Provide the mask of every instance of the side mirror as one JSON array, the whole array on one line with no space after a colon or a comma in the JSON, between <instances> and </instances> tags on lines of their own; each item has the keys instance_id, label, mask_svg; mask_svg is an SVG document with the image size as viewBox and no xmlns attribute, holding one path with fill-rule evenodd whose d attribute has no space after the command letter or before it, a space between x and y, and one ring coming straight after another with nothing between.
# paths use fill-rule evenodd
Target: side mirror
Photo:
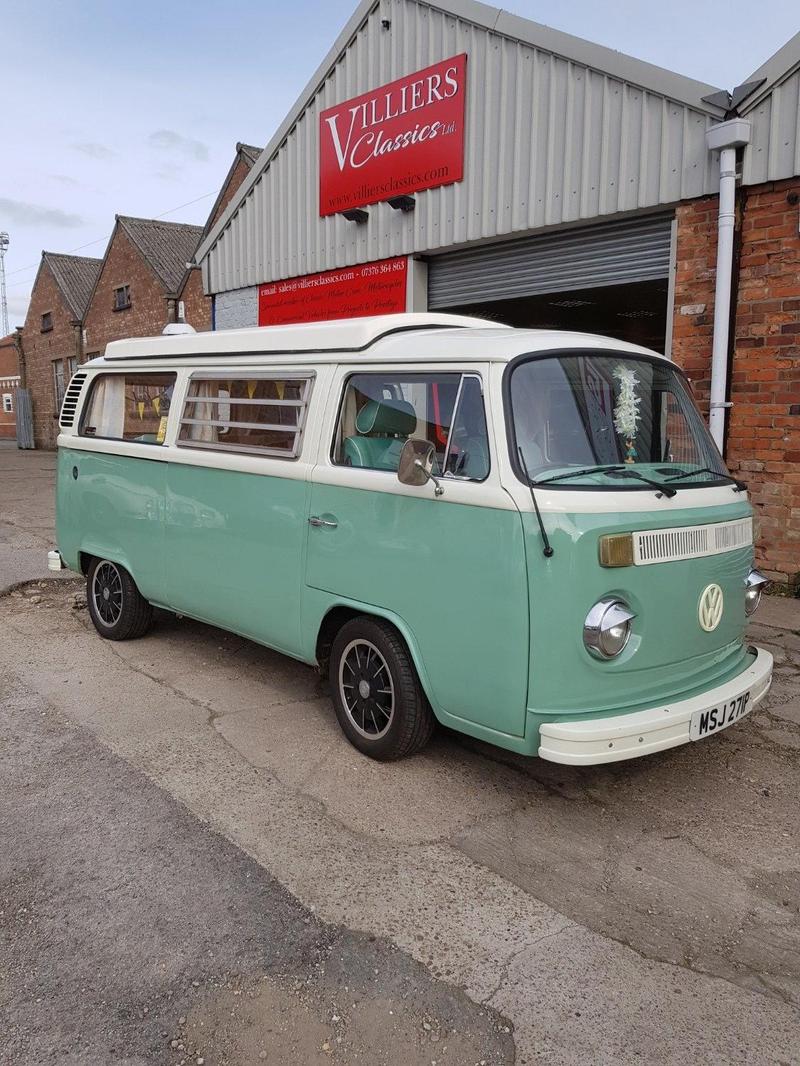
<instances>
[{"instance_id":1,"label":"side mirror","mask_svg":"<svg viewBox=\"0 0 800 1066\"><path fill-rule=\"evenodd\" d=\"M427 441L416 439L409 439L404 444L399 461L397 475L400 482L406 485L417 487L423 486L431 479L435 485L435 496L443 495L444 490L433 473L435 458L434 446Z\"/></svg>"}]
</instances>

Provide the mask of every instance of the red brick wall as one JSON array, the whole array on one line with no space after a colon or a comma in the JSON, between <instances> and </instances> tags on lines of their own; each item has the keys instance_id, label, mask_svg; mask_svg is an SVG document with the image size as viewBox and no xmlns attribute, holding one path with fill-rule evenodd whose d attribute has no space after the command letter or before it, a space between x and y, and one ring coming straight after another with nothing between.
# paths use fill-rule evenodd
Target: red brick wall
<instances>
[{"instance_id":1,"label":"red brick wall","mask_svg":"<svg viewBox=\"0 0 800 1066\"><path fill-rule=\"evenodd\" d=\"M800 403L800 206L786 202L790 193L800 194L800 178L751 188L747 191L742 223L742 248L736 322L736 342L727 451L731 469L747 481L751 499L759 513L758 555L761 566L778 580L796 584L800 575L800 412L791 414L791 407Z\"/></svg>"},{"instance_id":2,"label":"red brick wall","mask_svg":"<svg viewBox=\"0 0 800 1066\"><path fill-rule=\"evenodd\" d=\"M706 418L708 410L716 269L718 197L707 197L679 205L676 211L677 235L675 294L675 309L673 325L672 355L677 364L683 368L691 380L697 400Z\"/></svg>"},{"instance_id":3,"label":"red brick wall","mask_svg":"<svg viewBox=\"0 0 800 1066\"><path fill-rule=\"evenodd\" d=\"M739 288L736 315L726 459L732 471L746 480L758 518L757 564L777 581L796 585L800 577L800 413L791 413L800 400L800 206L787 202L787 195L800 192L800 178L746 189L743 194ZM676 291L673 330L673 356L693 380L702 409L707 413L713 324L716 247L717 197L681 204L677 211L678 231Z\"/></svg>"},{"instance_id":4,"label":"red brick wall","mask_svg":"<svg viewBox=\"0 0 800 1066\"><path fill-rule=\"evenodd\" d=\"M212 298L204 295L201 272L199 268L191 271L180 296L185 305L184 312L186 321L199 331L207 331L212 329ZM208 228L215 224L241 184L250 171L251 165L241 156L235 166L218 204L215 207L207 224Z\"/></svg>"},{"instance_id":5,"label":"red brick wall","mask_svg":"<svg viewBox=\"0 0 800 1066\"><path fill-rule=\"evenodd\" d=\"M13 335L0 339L0 439L15 439L16 435L15 415L14 411L16 404L15 390L19 380L19 374L16 348ZM5 413L2 401L4 395L12 395L12 413Z\"/></svg>"},{"instance_id":6,"label":"red brick wall","mask_svg":"<svg viewBox=\"0 0 800 1066\"><path fill-rule=\"evenodd\" d=\"M184 310L185 320L189 323L198 331L209 331L212 327L212 299L204 294L203 290L200 268L191 270L181 293L180 299L184 301Z\"/></svg>"},{"instance_id":7,"label":"red brick wall","mask_svg":"<svg viewBox=\"0 0 800 1066\"><path fill-rule=\"evenodd\" d=\"M63 299L48 266L43 263L36 280L23 330L23 349L25 362L26 384L31 392L35 445L39 448L55 448L58 431L56 401L54 388L53 363L58 360L63 364L65 384L69 377L66 359L79 356L80 328L73 321L71 313ZM53 330L41 333L42 315L47 312L52 314Z\"/></svg>"},{"instance_id":8,"label":"red brick wall","mask_svg":"<svg viewBox=\"0 0 800 1066\"><path fill-rule=\"evenodd\" d=\"M169 310L163 286L121 227L116 226L96 288L84 321L86 335L85 350L87 355L101 353L110 341L135 336L154 336L161 333L168 319ZM130 286L131 308L114 311L114 290L123 285Z\"/></svg>"},{"instance_id":9,"label":"red brick wall","mask_svg":"<svg viewBox=\"0 0 800 1066\"><path fill-rule=\"evenodd\" d=\"M219 202L216 206L210 221L209 228L214 225L232 199L235 193L251 169L251 165L244 158L240 157L234 169L227 186Z\"/></svg>"}]
</instances>

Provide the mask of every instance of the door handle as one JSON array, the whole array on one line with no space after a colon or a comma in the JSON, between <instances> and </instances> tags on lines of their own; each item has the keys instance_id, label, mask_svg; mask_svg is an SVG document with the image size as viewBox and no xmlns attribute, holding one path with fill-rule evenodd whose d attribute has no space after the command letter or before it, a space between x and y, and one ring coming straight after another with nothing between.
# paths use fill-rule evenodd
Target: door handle
<instances>
[{"instance_id":1,"label":"door handle","mask_svg":"<svg viewBox=\"0 0 800 1066\"><path fill-rule=\"evenodd\" d=\"M319 516L310 516L308 519L309 524L316 527L338 528L338 523L336 520L326 519Z\"/></svg>"}]
</instances>

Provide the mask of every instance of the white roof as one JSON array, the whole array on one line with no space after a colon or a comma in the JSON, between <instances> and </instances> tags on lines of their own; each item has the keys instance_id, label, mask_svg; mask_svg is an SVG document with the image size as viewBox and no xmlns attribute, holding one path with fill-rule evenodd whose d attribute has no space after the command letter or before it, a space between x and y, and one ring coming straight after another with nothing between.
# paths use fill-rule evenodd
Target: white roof
<instances>
[{"instance_id":1,"label":"white roof","mask_svg":"<svg viewBox=\"0 0 800 1066\"><path fill-rule=\"evenodd\" d=\"M208 364L264 365L265 359L272 363L300 363L337 362L348 354L395 362L426 360L462 362L506 361L524 352L579 349L664 357L645 348L603 336L577 332L513 328L473 317L431 313L416 313L330 321L310 324L267 327L125 340L109 343L105 355L86 365L96 367L147 360L182 365L193 362Z\"/></svg>"},{"instance_id":2,"label":"white roof","mask_svg":"<svg viewBox=\"0 0 800 1066\"><path fill-rule=\"evenodd\" d=\"M108 360L251 354L289 354L313 352L361 351L387 335L395 332L415 330L487 327L488 323L484 319L441 313L406 313L362 318L330 320L306 324L299 324L129 339L112 342L106 348L105 356Z\"/></svg>"}]
</instances>

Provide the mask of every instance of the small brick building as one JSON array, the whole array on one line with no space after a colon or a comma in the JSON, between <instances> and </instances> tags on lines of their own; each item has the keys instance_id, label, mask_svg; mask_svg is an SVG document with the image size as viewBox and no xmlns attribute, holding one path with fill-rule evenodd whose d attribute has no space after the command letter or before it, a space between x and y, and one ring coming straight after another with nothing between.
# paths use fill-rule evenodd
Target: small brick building
<instances>
[{"instance_id":1,"label":"small brick building","mask_svg":"<svg viewBox=\"0 0 800 1066\"><path fill-rule=\"evenodd\" d=\"M57 419L63 393L77 365L101 353L109 341L127 337L157 334L182 311L184 319L199 331L212 329L212 299L203 293L199 268L191 266L198 243L216 221L260 154L260 148L239 143L233 160L204 227L118 215L103 259L43 252L21 338L24 384L31 392L35 447L54 448L58 432Z\"/></svg>"},{"instance_id":2,"label":"small brick building","mask_svg":"<svg viewBox=\"0 0 800 1066\"><path fill-rule=\"evenodd\" d=\"M141 219L118 215L87 309L83 325L83 349L86 360L100 355L110 341L136 336L158 335L166 324L176 320L178 295L203 227L157 220ZM201 303L197 309L197 324L186 318L196 328L207 328L211 310Z\"/></svg>"},{"instance_id":3,"label":"small brick building","mask_svg":"<svg viewBox=\"0 0 800 1066\"><path fill-rule=\"evenodd\" d=\"M14 439L16 435L16 391L20 382L17 352L14 334L0 338L0 439Z\"/></svg>"},{"instance_id":4,"label":"small brick building","mask_svg":"<svg viewBox=\"0 0 800 1066\"><path fill-rule=\"evenodd\" d=\"M22 333L23 373L25 387L30 390L33 415L34 439L38 447L54 448L58 432L57 418L65 387L82 357L82 325L89 299L101 267L101 259L60 254L44 251L36 277Z\"/></svg>"}]
</instances>

